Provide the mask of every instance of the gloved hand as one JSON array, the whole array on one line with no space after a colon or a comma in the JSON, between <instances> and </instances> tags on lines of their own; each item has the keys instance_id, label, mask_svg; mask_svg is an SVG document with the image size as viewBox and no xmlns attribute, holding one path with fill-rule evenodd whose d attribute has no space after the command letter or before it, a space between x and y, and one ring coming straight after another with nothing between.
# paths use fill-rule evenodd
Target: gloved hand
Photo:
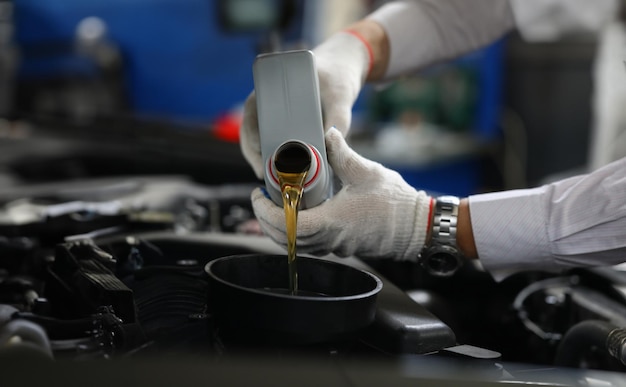
<instances>
[{"instance_id":1,"label":"gloved hand","mask_svg":"<svg viewBox=\"0 0 626 387\"><path fill-rule=\"evenodd\" d=\"M344 135L349 131L351 120L351 109L362 87L369 69L370 59L367 47L355 36L346 32L338 32L313 50L316 60L318 74L324 129L333 126L341 129ZM256 99L253 91L248 97L244 106L243 120L240 130L240 145L244 156L251 166L259 179L263 179L263 170L258 123Z\"/></svg>"},{"instance_id":2,"label":"gloved hand","mask_svg":"<svg viewBox=\"0 0 626 387\"><path fill-rule=\"evenodd\" d=\"M364 258L391 258L399 260L416 260L424 244L429 225L433 200L424 191L417 191L403 180L399 174L373 161L365 159L350 148L339 131L332 127L325 135L328 159L336 175L341 179L343 186L337 194L318 206L300 211L298 218L298 236L297 243L298 251L320 255L334 253L340 256L355 255ZM254 212L265 234L279 244L286 246L286 234L284 210L266 197L259 187L252 192L252 201Z\"/></svg>"}]
</instances>

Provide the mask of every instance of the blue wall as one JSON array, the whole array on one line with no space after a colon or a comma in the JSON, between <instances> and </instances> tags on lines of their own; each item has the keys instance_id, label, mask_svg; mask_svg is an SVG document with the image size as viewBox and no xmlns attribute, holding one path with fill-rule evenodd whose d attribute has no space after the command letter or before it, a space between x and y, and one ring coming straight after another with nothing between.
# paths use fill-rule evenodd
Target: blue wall
<instances>
[{"instance_id":1,"label":"blue wall","mask_svg":"<svg viewBox=\"0 0 626 387\"><path fill-rule=\"evenodd\" d=\"M230 35L219 31L215 0L15 0L17 35L18 44L30 44L62 40L71 42L76 26L81 19L91 16L98 16L108 24L110 38L119 45L127 61L126 72L131 102L137 114L203 121L213 119L219 114L242 102L253 87L251 67L255 56L255 48L259 37L250 35ZM26 61L22 67L22 76L27 77L37 68L36 64Z\"/></svg>"}]
</instances>

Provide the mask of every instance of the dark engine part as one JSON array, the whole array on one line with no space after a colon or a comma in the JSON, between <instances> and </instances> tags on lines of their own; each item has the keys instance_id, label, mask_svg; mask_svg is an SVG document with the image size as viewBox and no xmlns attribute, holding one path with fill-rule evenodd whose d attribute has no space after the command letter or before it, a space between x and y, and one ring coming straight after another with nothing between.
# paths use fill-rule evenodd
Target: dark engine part
<instances>
[{"instance_id":1,"label":"dark engine part","mask_svg":"<svg viewBox=\"0 0 626 387\"><path fill-rule=\"evenodd\" d=\"M126 323L136 322L136 314L132 290L117 278L113 272L116 262L112 256L90 242L82 241L58 245L55 259L49 270L50 278L46 292L46 297L50 300L54 315L65 318L77 318L94 313L101 306L111 306L117 315Z\"/></svg>"},{"instance_id":2,"label":"dark engine part","mask_svg":"<svg viewBox=\"0 0 626 387\"><path fill-rule=\"evenodd\" d=\"M513 306L525 328L534 335L534 343L541 342L537 347L551 353L557 366L616 371L626 371L625 363L621 362L621 348L626 340L626 299L622 289L625 282L626 273L606 268L601 269L573 270L567 275L543 279L532 283L520 291L514 301Z\"/></svg>"},{"instance_id":3,"label":"dark engine part","mask_svg":"<svg viewBox=\"0 0 626 387\"><path fill-rule=\"evenodd\" d=\"M179 276L181 287L188 287L181 294L192 291L198 298L202 290L200 278L192 279L194 268L202 270L208 261L225 256L245 254L284 254L284 250L269 240L252 236L225 234L198 234L176 235L166 232L139 234L134 238L108 237L95 241L107 251L115 252L118 259L118 268L125 266L123 257L133 256L132 251L138 251L145 263L142 269L135 271L131 276L123 275L123 280L134 290L141 323L146 323L141 317L143 307L148 305L140 301L140 287L147 286L149 282L142 282L144 274L158 275L164 280L162 288L145 291L146 297L153 296L155 301L176 300L175 287L170 291L164 288L170 284L164 279ZM394 354L425 354L456 345L456 339L453 331L449 327L388 280L382 277L383 287L378 296L375 320L361 339L370 351ZM372 268L355 258L334 259L338 262L377 274ZM191 308L185 312L197 317L187 321L196 321L198 316L199 301L197 297L196 312ZM181 321L187 318L183 312L176 317ZM159 313L166 313L166 306ZM207 277L203 276L201 281L207 281ZM195 282L196 290L190 288ZM206 310L210 317L212 310ZM149 281L158 281L157 277Z\"/></svg>"},{"instance_id":4,"label":"dark engine part","mask_svg":"<svg viewBox=\"0 0 626 387\"><path fill-rule=\"evenodd\" d=\"M131 180L111 178L83 180L78 183L72 182L25 185L0 190L0 236L7 240L0 240L0 249L25 249L17 242L25 238L43 247L51 247L68 239L91 238L102 235L143 232L153 230L171 230L181 233L197 231L234 231L253 218L249 197L253 187L246 184L217 187L201 186L179 176L137 177Z\"/></svg>"},{"instance_id":5,"label":"dark engine part","mask_svg":"<svg viewBox=\"0 0 626 387\"><path fill-rule=\"evenodd\" d=\"M136 271L134 275L128 282L134 293L138 314L138 319L147 339L151 341L151 346L142 350L185 349L202 352L206 352L212 350L212 343L208 329L212 323L207 313L208 282L200 266L188 260L176 265L148 266Z\"/></svg>"},{"instance_id":6,"label":"dark engine part","mask_svg":"<svg viewBox=\"0 0 626 387\"><path fill-rule=\"evenodd\" d=\"M16 312L11 316L11 320L4 327L0 328L0 334L13 324L18 324L29 327L33 326L45 333L45 341L41 337L37 342L42 349L50 349L50 358L59 359L63 358L78 359L101 359L124 353L145 343L146 339L141 328L138 323L125 324L107 307L99 307L95 314L77 319L63 319L44 316L32 313ZM29 337L23 331L10 333L15 337L19 337L20 342Z\"/></svg>"},{"instance_id":7,"label":"dark engine part","mask_svg":"<svg viewBox=\"0 0 626 387\"><path fill-rule=\"evenodd\" d=\"M53 359L53 353L51 344L44 329L38 324L22 319L15 319L0 325L0 358L10 358L18 356L31 357L40 357L48 359Z\"/></svg>"},{"instance_id":8,"label":"dark engine part","mask_svg":"<svg viewBox=\"0 0 626 387\"><path fill-rule=\"evenodd\" d=\"M606 321L596 320L589 320L578 323L569 329L561 341L558 348L555 363L558 366L573 367L580 368L586 355L593 351L599 351L601 356L605 357L609 355L616 359L624 365L626 365L626 330Z\"/></svg>"},{"instance_id":9,"label":"dark engine part","mask_svg":"<svg viewBox=\"0 0 626 387\"><path fill-rule=\"evenodd\" d=\"M251 254L225 257L210 262L206 267L210 283L210 303L221 331L239 339L268 343L287 343L307 344L355 337L357 332L371 324L375 317L377 295L382 288L382 281L369 272L356 269L348 265L302 256L298 257L298 296L291 294L286 274L289 270L286 255L272 255Z\"/></svg>"}]
</instances>

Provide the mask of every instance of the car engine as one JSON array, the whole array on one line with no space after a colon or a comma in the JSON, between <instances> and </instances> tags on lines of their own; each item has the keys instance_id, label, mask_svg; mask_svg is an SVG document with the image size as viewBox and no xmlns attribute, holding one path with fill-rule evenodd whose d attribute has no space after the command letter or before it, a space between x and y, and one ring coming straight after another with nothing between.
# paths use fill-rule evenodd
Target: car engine
<instances>
[{"instance_id":1,"label":"car engine","mask_svg":"<svg viewBox=\"0 0 626 387\"><path fill-rule=\"evenodd\" d=\"M620 267L577 269L557 274L538 272L519 273L497 283L477 265L467 264L451 278L433 277L413 263L324 257L377 274L384 283L378 298L374 323L353 337L312 344L262 340L263 332L241 332L243 339L224 336L215 322L211 291L204 266L219 257L246 254L285 254L284 250L261 234L248 199L254 184L198 183L184 176L141 175L112 177L85 177L33 183L5 184L0 193L0 360L8 379L20 385L37 385L51 379L67 385L84 382L83 375L94 385L117 383L143 385L164 383L191 384L198 379L246 384L259 379L275 384L301 384L303 375L312 383L359 386L425 381L464 383L513 383L542 385L621 385L626 367L626 272Z\"/></svg>"}]
</instances>

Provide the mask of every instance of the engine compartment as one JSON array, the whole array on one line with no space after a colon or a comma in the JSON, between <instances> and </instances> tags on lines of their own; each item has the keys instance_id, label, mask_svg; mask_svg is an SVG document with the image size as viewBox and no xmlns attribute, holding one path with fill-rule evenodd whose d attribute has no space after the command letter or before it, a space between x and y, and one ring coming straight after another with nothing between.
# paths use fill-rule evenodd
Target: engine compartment
<instances>
[{"instance_id":1,"label":"engine compartment","mask_svg":"<svg viewBox=\"0 0 626 387\"><path fill-rule=\"evenodd\" d=\"M132 379L137 386L162 382L167 374L176 374L176 384L192 384L201 373L205 379L245 385L251 380L298 381L340 385L380 385L382 379L397 384L431 381L434 385L472 383L519 383L527 385L591 385L590 379L613 383L623 382L626 338L626 272L618 267L579 269L557 274L538 272L519 273L498 283L477 265L467 264L451 278L432 277L417 264L330 256L322 257L375 273L384 283L378 298L375 322L353 337L310 345L296 345L279 341L262 343L225 337L216 326L205 265L216 258L244 254L285 254L284 250L260 234L248 199L255 183L198 183L185 176L140 175L111 177L84 177L25 184L6 184L0 191L0 357L5 370L21 385L38 385L49 377L69 385L88 373L92 384L124 383ZM28 374L17 370L34 362L45 372ZM246 332L246 337L254 337L256 332Z\"/></svg>"}]
</instances>

